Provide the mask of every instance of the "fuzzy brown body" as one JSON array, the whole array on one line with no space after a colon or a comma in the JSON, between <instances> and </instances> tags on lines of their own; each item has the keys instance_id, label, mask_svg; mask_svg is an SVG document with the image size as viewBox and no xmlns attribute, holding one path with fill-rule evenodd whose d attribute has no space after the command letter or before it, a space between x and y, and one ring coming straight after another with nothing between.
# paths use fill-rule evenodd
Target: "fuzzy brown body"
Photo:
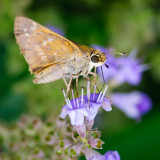
<instances>
[{"instance_id":1,"label":"fuzzy brown body","mask_svg":"<svg viewBox=\"0 0 160 160\"><path fill-rule=\"evenodd\" d=\"M83 76L87 76L91 69L98 64L91 63L91 56L97 54L95 55L99 56L99 65L101 65L105 62L106 58L104 54L92 48L74 43L67 39L46 28L32 20L24 17L17 17L15 21L15 25L14 32L21 51L29 65L30 72L35 74L34 83L46 83L57 80L63 78L76 77L81 75Z\"/></svg>"}]
</instances>

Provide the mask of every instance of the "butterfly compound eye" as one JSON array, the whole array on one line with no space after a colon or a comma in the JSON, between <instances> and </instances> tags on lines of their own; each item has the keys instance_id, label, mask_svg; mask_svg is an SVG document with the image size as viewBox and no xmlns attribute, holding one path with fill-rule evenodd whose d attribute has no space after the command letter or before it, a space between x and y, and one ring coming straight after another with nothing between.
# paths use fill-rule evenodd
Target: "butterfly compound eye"
<instances>
[{"instance_id":1,"label":"butterfly compound eye","mask_svg":"<svg viewBox=\"0 0 160 160\"><path fill-rule=\"evenodd\" d=\"M99 61L99 57L97 56L93 56L92 55L91 60L93 63L98 63Z\"/></svg>"}]
</instances>

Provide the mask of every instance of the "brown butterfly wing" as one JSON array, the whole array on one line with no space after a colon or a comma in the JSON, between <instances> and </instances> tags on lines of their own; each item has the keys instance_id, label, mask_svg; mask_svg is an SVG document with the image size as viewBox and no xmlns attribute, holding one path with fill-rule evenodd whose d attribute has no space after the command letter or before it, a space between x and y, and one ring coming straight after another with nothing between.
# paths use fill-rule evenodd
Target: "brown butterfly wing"
<instances>
[{"instance_id":1,"label":"brown butterfly wing","mask_svg":"<svg viewBox=\"0 0 160 160\"><path fill-rule=\"evenodd\" d=\"M19 44L21 51L29 65L29 69L31 73L34 73L36 78L34 82L37 83L45 83L56 80L61 78L65 75L70 74L69 69L66 65L67 62L72 61L75 56L80 58L78 59L81 59L84 55L84 54L75 44L63 37L46 28L32 20L24 17L17 17L15 21L15 26L14 31L16 38L18 44Z\"/></svg>"}]
</instances>

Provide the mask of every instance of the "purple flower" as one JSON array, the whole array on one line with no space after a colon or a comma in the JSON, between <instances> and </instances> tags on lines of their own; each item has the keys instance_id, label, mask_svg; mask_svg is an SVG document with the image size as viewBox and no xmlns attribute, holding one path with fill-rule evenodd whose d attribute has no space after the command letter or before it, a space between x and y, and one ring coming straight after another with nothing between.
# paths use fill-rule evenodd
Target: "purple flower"
<instances>
[{"instance_id":1,"label":"purple flower","mask_svg":"<svg viewBox=\"0 0 160 160\"><path fill-rule=\"evenodd\" d=\"M120 157L117 151L108 151L105 155L105 160L120 160Z\"/></svg>"},{"instance_id":2,"label":"purple flower","mask_svg":"<svg viewBox=\"0 0 160 160\"><path fill-rule=\"evenodd\" d=\"M63 30L59 28L55 27L51 25L46 25L47 28L62 36L64 36L65 35Z\"/></svg>"},{"instance_id":3,"label":"purple flower","mask_svg":"<svg viewBox=\"0 0 160 160\"><path fill-rule=\"evenodd\" d=\"M105 94L108 86L106 86L103 93L102 94L102 90L99 94L97 93L95 93L96 87L95 85L94 88L94 93L90 94L90 93L87 94L90 95L89 99L87 95L84 96L85 104L87 107L87 111L88 109L89 116L86 117L86 120L91 121L94 119L100 107L102 106L102 108L106 111L111 111L112 109L110 100L105 97ZM89 92L89 89L87 87L87 91Z\"/></svg>"},{"instance_id":4,"label":"purple flower","mask_svg":"<svg viewBox=\"0 0 160 160\"><path fill-rule=\"evenodd\" d=\"M78 98L75 99L74 96L73 89L72 91L72 95L73 99L71 100L70 101L67 97L66 99L66 103L68 103L63 107L61 112L60 117L64 119L68 113L68 116L69 114L70 120L72 125L81 126L84 122L84 116L89 116L89 114L84 104L83 93L83 87L82 89L82 96ZM63 89L64 97L66 97L64 90Z\"/></svg>"},{"instance_id":5,"label":"purple flower","mask_svg":"<svg viewBox=\"0 0 160 160\"><path fill-rule=\"evenodd\" d=\"M103 109L107 111L111 111L112 110L110 101L105 97L106 89L107 91L107 85L104 91L102 94L102 90L99 94L95 93L96 87L95 85L94 89L94 93L90 94L90 90L89 88L90 84L88 81L87 91L87 95L83 95L83 89L82 87L82 92L81 97L75 99L74 96L73 89L72 91L72 95L73 99L71 100L70 100L67 98L65 98L67 103L64 107L63 105L62 111L60 115L60 117L64 119L66 116L68 114L70 118L72 126L73 125L79 126L83 125L84 121L84 116L88 122L89 121L95 120L94 119L100 107L102 106ZM67 97L65 95L65 93L63 89L64 97Z\"/></svg>"},{"instance_id":6,"label":"purple flower","mask_svg":"<svg viewBox=\"0 0 160 160\"><path fill-rule=\"evenodd\" d=\"M87 160L120 160L120 156L117 151L108 151L105 155L93 156Z\"/></svg>"},{"instance_id":7,"label":"purple flower","mask_svg":"<svg viewBox=\"0 0 160 160\"><path fill-rule=\"evenodd\" d=\"M111 100L113 105L114 105L126 114L128 117L136 119L140 119L142 115L143 115L149 111L151 109L152 103L149 97L144 93L139 92L137 91L133 91L135 92L127 93L116 93L111 95Z\"/></svg>"},{"instance_id":8,"label":"purple flower","mask_svg":"<svg viewBox=\"0 0 160 160\"><path fill-rule=\"evenodd\" d=\"M98 48L105 53L106 53L107 60L105 63L109 66L109 70L105 65L102 66L104 74L105 81L112 81L112 83L117 84L121 84L127 82L132 85L137 85L140 83L142 76L143 70L144 72L147 68L148 70L148 65L144 64L141 63L141 59L137 59L136 57L137 51L136 49L132 50L130 54L128 56L116 57L111 54L108 54L107 50L104 48L100 46L94 46L96 50ZM99 73L102 78L102 72L100 66L97 71L98 71L98 75Z\"/></svg>"},{"instance_id":9,"label":"purple flower","mask_svg":"<svg viewBox=\"0 0 160 160\"><path fill-rule=\"evenodd\" d=\"M91 149L87 147L85 147L84 151L83 151L87 160L101 160L100 157L101 159L101 154L95 150Z\"/></svg>"}]
</instances>

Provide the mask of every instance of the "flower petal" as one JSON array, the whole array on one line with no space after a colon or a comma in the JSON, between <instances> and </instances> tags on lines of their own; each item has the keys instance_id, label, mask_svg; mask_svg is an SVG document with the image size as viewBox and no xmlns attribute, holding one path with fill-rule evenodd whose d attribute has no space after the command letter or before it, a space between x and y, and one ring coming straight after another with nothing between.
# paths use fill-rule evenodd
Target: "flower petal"
<instances>
[{"instance_id":1,"label":"flower petal","mask_svg":"<svg viewBox=\"0 0 160 160\"><path fill-rule=\"evenodd\" d=\"M106 111L111 111L112 109L110 100L105 97L104 97L102 101L102 108Z\"/></svg>"},{"instance_id":2,"label":"flower petal","mask_svg":"<svg viewBox=\"0 0 160 160\"><path fill-rule=\"evenodd\" d=\"M133 91L135 92L125 93L116 93L111 95L111 99L113 104L114 105L125 113L128 117L132 118L137 119L141 118L142 115L148 112L151 108L151 101L149 97L144 93L139 92L137 91Z\"/></svg>"},{"instance_id":3,"label":"flower petal","mask_svg":"<svg viewBox=\"0 0 160 160\"><path fill-rule=\"evenodd\" d=\"M102 104L92 103L91 101L90 106L87 107L87 109L89 113L89 114L90 115L86 116L86 120L91 121L94 119L101 105Z\"/></svg>"},{"instance_id":4,"label":"flower petal","mask_svg":"<svg viewBox=\"0 0 160 160\"><path fill-rule=\"evenodd\" d=\"M105 155L105 160L120 160L120 157L117 151L108 151Z\"/></svg>"},{"instance_id":5,"label":"flower petal","mask_svg":"<svg viewBox=\"0 0 160 160\"><path fill-rule=\"evenodd\" d=\"M84 115L78 112L77 108L76 110L72 110L68 111L68 114L70 118L71 124L74 125L78 126L83 124L84 122Z\"/></svg>"},{"instance_id":6,"label":"flower petal","mask_svg":"<svg viewBox=\"0 0 160 160\"><path fill-rule=\"evenodd\" d=\"M67 113L67 106L65 105L62 109L60 115L60 117L64 119L66 117Z\"/></svg>"}]
</instances>

